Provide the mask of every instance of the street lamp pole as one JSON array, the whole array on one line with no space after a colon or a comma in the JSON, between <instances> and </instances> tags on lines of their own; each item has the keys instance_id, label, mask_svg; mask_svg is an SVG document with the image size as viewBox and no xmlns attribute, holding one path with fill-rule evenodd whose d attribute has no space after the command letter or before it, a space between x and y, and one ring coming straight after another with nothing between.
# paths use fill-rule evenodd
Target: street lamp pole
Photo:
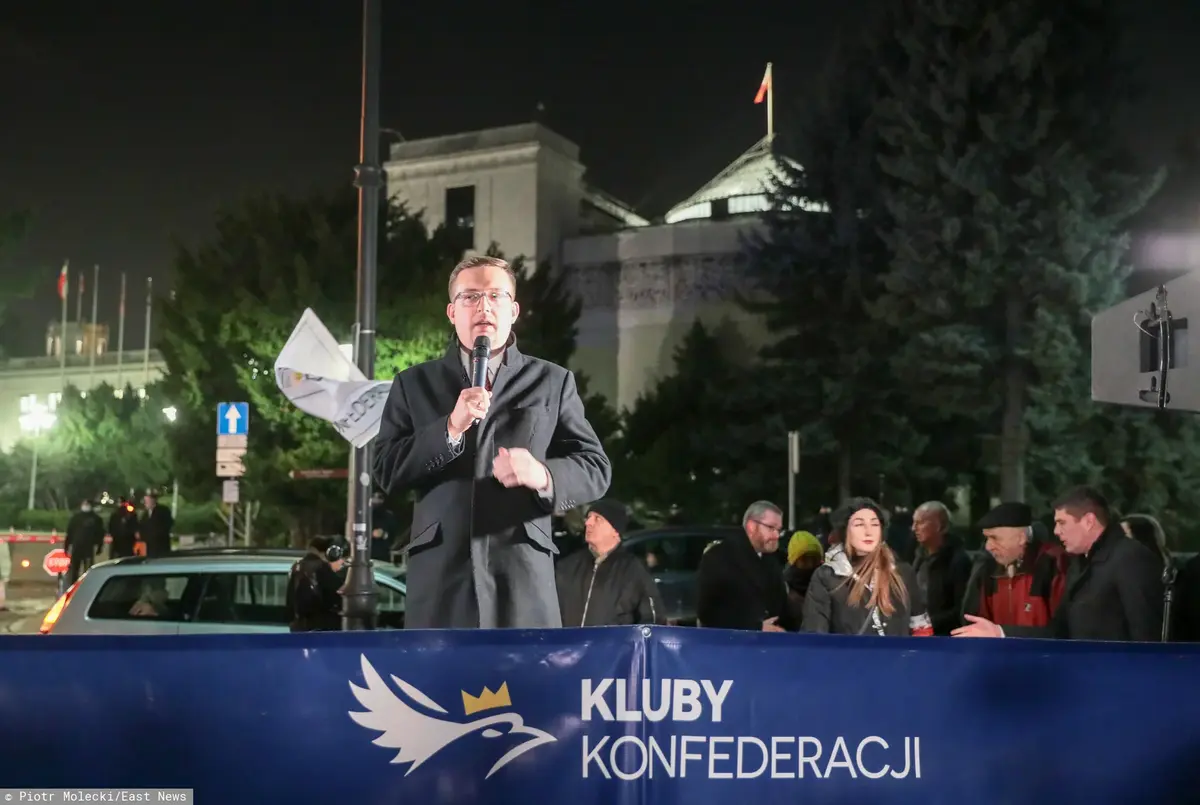
<instances>
[{"instance_id":1,"label":"street lamp pole","mask_svg":"<svg viewBox=\"0 0 1200 805\"><path fill-rule=\"evenodd\" d=\"M383 181L380 163L380 64L382 0L363 0L363 54L360 159L355 169L355 183L359 193L359 232L357 278L357 312L354 336L354 361L367 379L374 379L377 267L380 199ZM350 552L344 596L343 630L369 630L375 627L377 600L370 550L372 523L371 499L372 445L354 449L348 491L354 503L354 519L350 536Z\"/></svg>"},{"instance_id":2,"label":"street lamp pole","mask_svg":"<svg viewBox=\"0 0 1200 805\"><path fill-rule=\"evenodd\" d=\"M27 510L31 511L35 508L38 466L38 440L36 435L33 440L30 476L27 505Z\"/></svg>"},{"instance_id":3,"label":"street lamp pole","mask_svg":"<svg viewBox=\"0 0 1200 805\"><path fill-rule=\"evenodd\" d=\"M54 426L57 417L50 407L39 403L32 399L22 399L22 413L18 420L21 431L31 434L32 448L31 465L27 509L31 510L35 508L38 470L40 435Z\"/></svg>"}]
</instances>

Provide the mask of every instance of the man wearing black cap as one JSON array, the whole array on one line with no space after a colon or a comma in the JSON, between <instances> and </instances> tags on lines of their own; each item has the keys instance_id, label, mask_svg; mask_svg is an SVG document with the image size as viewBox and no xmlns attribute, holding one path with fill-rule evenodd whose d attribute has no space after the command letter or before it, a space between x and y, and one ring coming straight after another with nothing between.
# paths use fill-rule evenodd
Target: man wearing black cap
<instances>
[{"instance_id":1,"label":"man wearing black cap","mask_svg":"<svg viewBox=\"0 0 1200 805\"><path fill-rule=\"evenodd\" d=\"M1002 627L988 619L970 616L968 625L954 631L957 637L1047 637L1107 641L1156 641L1161 639L1162 619L1162 560L1139 542L1126 538L1103 496L1094 489L1080 487L1067 492L1055 502L1055 533L1070 556L1062 599L1047 628Z\"/></svg>"},{"instance_id":2,"label":"man wearing black cap","mask_svg":"<svg viewBox=\"0 0 1200 805\"><path fill-rule=\"evenodd\" d=\"M666 623L664 609L656 586L648 571L638 558L621 548L621 535L628 525L629 517L625 506L616 500L602 499L591 506L585 522L587 551L580 550L561 560L556 567L556 580L563 627L568 627Z\"/></svg>"},{"instance_id":3,"label":"man wearing black cap","mask_svg":"<svg viewBox=\"0 0 1200 805\"><path fill-rule=\"evenodd\" d=\"M1065 591L1066 558L1061 546L1036 537L1031 507L1021 502L1003 502L987 513L977 525L985 537L985 552L974 565L962 604L963 615L986 619L1004 629L1017 628L1048 629Z\"/></svg>"}]
</instances>

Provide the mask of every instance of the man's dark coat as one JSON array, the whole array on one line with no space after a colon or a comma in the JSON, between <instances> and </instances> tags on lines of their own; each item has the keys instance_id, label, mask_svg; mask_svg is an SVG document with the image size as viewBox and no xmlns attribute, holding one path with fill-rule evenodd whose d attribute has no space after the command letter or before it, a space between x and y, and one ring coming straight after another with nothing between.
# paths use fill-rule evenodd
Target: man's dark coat
<instances>
[{"instance_id":1,"label":"man's dark coat","mask_svg":"<svg viewBox=\"0 0 1200 805\"><path fill-rule=\"evenodd\" d=\"M447 421L461 391L470 385L456 342L442 358L409 368L394 378L375 443L374 476L388 496L414 490L416 497L408 554L406 628L561 627L554 572L551 516L602 498L611 481L611 465L586 415L572 373L552 363L521 354L513 341L496 373L488 417L465 433L459 455L448 444ZM500 448L525 448L548 468L553 484L552 501L527 488L506 488L493 477L493 461Z\"/></svg>"}]
</instances>

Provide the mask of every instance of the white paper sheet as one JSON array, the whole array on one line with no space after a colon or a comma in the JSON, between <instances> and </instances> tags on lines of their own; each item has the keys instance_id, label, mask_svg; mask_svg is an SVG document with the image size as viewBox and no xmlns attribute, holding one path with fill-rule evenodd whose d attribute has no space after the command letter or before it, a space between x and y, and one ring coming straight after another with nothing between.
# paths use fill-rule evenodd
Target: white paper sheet
<instances>
[{"instance_id":1,"label":"white paper sheet","mask_svg":"<svg viewBox=\"0 0 1200 805\"><path fill-rule=\"evenodd\" d=\"M355 364L344 355L338 343L312 309L306 309L275 362L275 374L278 387L295 406L306 413L332 423L341 436L356 447L363 447L378 433L383 407L390 389L391 381L367 380Z\"/></svg>"}]
</instances>

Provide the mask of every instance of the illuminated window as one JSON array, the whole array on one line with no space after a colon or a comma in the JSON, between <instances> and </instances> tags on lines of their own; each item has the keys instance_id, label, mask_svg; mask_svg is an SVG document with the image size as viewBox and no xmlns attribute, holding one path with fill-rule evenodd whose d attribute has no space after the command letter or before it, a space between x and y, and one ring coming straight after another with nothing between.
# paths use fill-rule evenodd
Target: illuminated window
<instances>
[{"instance_id":1,"label":"illuminated window","mask_svg":"<svg viewBox=\"0 0 1200 805\"><path fill-rule=\"evenodd\" d=\"M765 212L770 209L770 199L764 194L750 195L731 198L728 202L728 209L731 214L744 214Z\"/></svg>"},{"instance_id":2,"label":"illuminated window","mask_svg":"<svg viewBox=\"0 0 1200 805\"><path fill-rule=\"evenodd\" d=\"M48 394L48 407L50 411L55 411L62 399L62 394L58 392Z\"/></svg>"},{"instance_id":3,"label":"illuminated window","mask_svg":"<svg viewBox=\"0 0 1200 805\"><path fill-rule=\"evenodd\" d=\"M37 403L37 395L26 395L21 397L19 402L21 414L27 414L32 412L35 410Z\"/></svg>"},{"instance_id":4,"label":"illuminated window","mask_svg":"<svg viewBox=\"0 0 1200 805\"><path fill-rule=\"evenodd\" d=\"M137 395L139 399L145 399L146 395L146 389L143 387L137 389Z\"/></svg>"}]
</instances>

